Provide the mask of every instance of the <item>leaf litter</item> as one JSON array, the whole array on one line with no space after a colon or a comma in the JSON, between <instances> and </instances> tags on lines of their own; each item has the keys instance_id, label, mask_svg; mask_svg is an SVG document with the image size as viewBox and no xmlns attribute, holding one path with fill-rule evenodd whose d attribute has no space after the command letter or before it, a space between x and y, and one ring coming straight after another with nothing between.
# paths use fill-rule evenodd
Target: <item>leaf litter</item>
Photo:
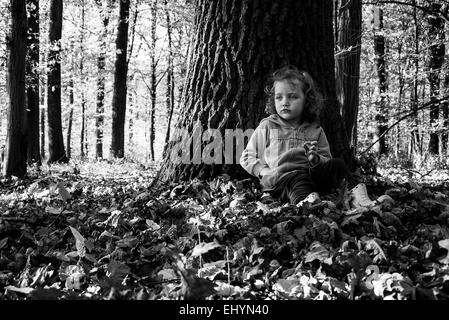
<instances>
[{"instance_id":1,"label":"leaf litter","mask_svg":"<svg viewBox=\"0 0 449 320\"><path fill-rule=\"evenodd\" d=\"M4 180L0 188L0 300L25 299L235 299L386 300L449 299L449 208L447 183L392 182L389 178L375 176L365 177L370 194L380 202L372 208L350 212L336 207L337 194L326 195L322 204L301 208L281 203L261 192L257 181L249 179L241 181L233 180L224 175L207 182L196 180L190 182L166 184L155 189L150 188L154 172L138 166L118 163L96 168L93 163L74 169L69 166L54 167L46 172L33 172L27 180Z\"/></svg>"}]
</instances>

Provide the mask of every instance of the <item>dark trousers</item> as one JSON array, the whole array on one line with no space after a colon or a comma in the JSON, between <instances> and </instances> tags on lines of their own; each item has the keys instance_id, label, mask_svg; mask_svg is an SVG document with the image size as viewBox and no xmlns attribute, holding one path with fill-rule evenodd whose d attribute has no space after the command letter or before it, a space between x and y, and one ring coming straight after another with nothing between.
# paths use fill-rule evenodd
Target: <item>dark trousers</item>
<instances>
[{"instance_id":1,"label":"dark trousers","mask_svg":"<svg viewBox=\"0 0 449 320\"><path fill-rule=\"evenodd\" d=\"M274 197L280 198L281 201L287 201L295 205L313 192L317 192L322 195L329 193L334 189L340 187L344 178L350 177L350 172L342 159L334 158L325 163L321 163L312 169L297 170L286 176L280 180L274 190L270 192Z\"/></svg>"}]
</instances>

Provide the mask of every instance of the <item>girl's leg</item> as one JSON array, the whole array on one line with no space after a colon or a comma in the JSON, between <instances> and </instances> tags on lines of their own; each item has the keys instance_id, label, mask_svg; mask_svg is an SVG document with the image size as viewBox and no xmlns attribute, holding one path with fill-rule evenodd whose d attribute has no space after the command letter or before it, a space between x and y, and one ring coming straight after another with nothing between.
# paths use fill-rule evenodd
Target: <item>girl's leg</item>
<instances>
[{"instance_id":1,"label":"girl's leg","mask_svg":"<svg viewBox=\"0 0 449 320\"><path fill-rule=\"evenodd\" d=\"M319 164L318 166L311 170L311 176L313 181L316 185L318 192L323 194L330 193L333 189L338 188L341 186L344 179L348 179L351 175L349 170L343 160L338 158L334 158L323 164Z\"/></svg>"},{"instance_id":2,"label":"girl's leg","mask_svg":"<svg viewBox=\"0 0 449 320\"><path fill-rule=\"evenodd\" d=\"M311 178L309 173L305 170L303 171L296 171L286 177L279 182L275 190L271 192L272 196L279 198L282 201L289 202L294 205L303 200L312 192L316 191L315 185Z\"/></svg>"}]
</instances>

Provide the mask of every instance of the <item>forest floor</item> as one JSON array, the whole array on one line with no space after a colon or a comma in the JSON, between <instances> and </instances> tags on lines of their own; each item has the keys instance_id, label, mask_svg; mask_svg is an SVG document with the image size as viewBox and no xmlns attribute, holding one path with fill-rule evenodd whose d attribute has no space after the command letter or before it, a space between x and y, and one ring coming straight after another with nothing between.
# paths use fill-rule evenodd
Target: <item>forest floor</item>
<instances>
[{"instance_id":1,"label":"forest floor","mask_svg":"<svg viewBox=\"0 0 449 320\"><path fill-rule=\"evenodd\" d=\"M371 199L386 195L392 197L371 209L352 212L335 208L336 193L325 197L325 202L310 207L300 208L281 204L260 191L255 180L232 181L226 175L209 182L195 181L150 188L156 168L144 168L138 164L118 163L87 163L77 166L56 166L40 170L30 169L26 180L1 180L0 185L0 300L33 299L312 299L319 300L376 299L405 300L432 299L449 300L449 187L447 172L436 172L414 177L399 169L383 170L383 176L364 176Z\"/></svg>"}]
</instances>

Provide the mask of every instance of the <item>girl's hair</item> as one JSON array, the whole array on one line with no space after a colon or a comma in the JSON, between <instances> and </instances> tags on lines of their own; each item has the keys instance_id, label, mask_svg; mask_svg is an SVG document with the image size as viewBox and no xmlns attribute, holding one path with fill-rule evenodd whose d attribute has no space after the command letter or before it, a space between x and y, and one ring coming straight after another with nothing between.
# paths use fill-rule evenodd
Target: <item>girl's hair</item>
<instances>
[{"instance_id":1,"label":"girl's hair","mask_svg":"<svg viewBox=\"0 0 449 320\"><path fill-rule=\"evenodd\" d=\"M273 72L269 79L269 83L265 88L265 93L268 94L268 98L265 111L269 114L276 114L276 111L274 97L274 82L288 80L291 84L296 85L295 81L300 81L303 85L303 89L305 97L306 98L302 115L302 121L313 122L319 122L319 114L322 108L323 103L323 99L321 94L318 90L313 79L308 72L300 70L296 67L291 65L287 65Z\"/></svg>"}]
</instances>

